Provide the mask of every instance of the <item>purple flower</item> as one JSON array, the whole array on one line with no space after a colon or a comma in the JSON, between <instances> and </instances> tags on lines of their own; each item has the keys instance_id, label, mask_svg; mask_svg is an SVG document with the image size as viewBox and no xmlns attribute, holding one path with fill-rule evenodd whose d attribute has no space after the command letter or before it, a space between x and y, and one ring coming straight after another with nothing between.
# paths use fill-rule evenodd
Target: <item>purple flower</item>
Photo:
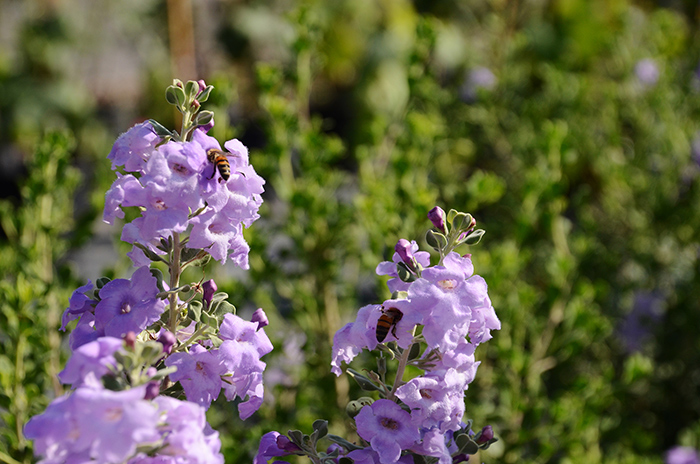
<instances>
[{"instance_id":1,"label":"purple flower","mask_svg":"<svg viewBox=\"0 0 700 464\"><path fill-rule=\"evenodd\" d=\"M109 390L80 387L71 394L62 396L53 401L42 414L34 417L27 423L24 430L27 437L34 440L35 452L44 458L41 462L81 462L92 461L102 464L124 462L136 453L137 447L158 442L160 435L158 431L159 414L152 403L143 399L146 386L115 392Z\"/></svg>"},{"instance_id":2,"label":"purple flower","mask_svg":"<svg viewBox=\"0 0 700 464\"><path fill-rule=\"evenodd\" d=\"M658 67L655 61L651 59L647 58L641 60L636 63L634 70L636 76L639 82L645 86L652 86L657 83L659 78L660 74Z\"/></svg>"},{"instance_id":3,"label":"purple flower","mask_svg":"<svg viewBox=\"0 0 700 464\"><path fill-rule=\"evenodd\" d=\"M464 338L468 333L470 320L472 315L472 306L481 303L481 295L474 293L467 285L460 274L449 270L441 266L437 266L423 271L421 278L413 282L409 290L409 301L424 314L423 325L423 335L430 348L437 348L444 351L454 348L460 339Z\"/></svg>"},{"instance_id":4,"label":"purple flower","mask_svg":"<svg viewBox=\"0 0 700 464\"><path fill-rule=\"evenodd\" d=\"M152 276L148 267L141 267L135 271L131 279L116 279L109 282L100 290L101 301L97 305L95 309L95 317L97 329L103 329L106 335L120 338L130 331L139 333L150 324L158 320L165 308L165 301L157 298L158 288L156 284L156 278Z\"/></svg>"},{"instance_id":5,"label":"purple flower","mask_svg":"<svg viewBox=\"0 0 700 464\"><path fill-rule=\"evenodd\" d=\"M631 353L641 350L645 343L650 340L654 329L663 318L665 307L665 299L660 292L651 292L639 291L635 293L633 307L631 311L622 321L618 329L620 335L627 351Z\"/></svg>"},{"instance_id":6,"label":"purple flower","mask_svg":"<svg viewBox=\"0 0 700 464\"><path fill-rule=\"evenodd\" d=\"M381 305L369 305L362 308L358 311L357 318L354 323L349 323L335 333L334 338L332 352L331 372L339 376L342 372L340 367L342 362L348 364L365 348L371 351L377 346L376 333L376 321L381 313ZM373 327L369 322L371 316L375 317Z\"/></svg>"},{"instance_id":7,"label":"purple flower","mask_svg":"<svg viewBox=\"0 0 700 464\"><path fill-rule=\"evenodd\" d=\"M413 425L410 414L405 411L397 404L390 400L380 399L371 405L363 407L360 412L355 418L358 435L369 442L373 450L377 452L381 463L386 464L394 463L400 459L402 449L408 449L421 438L417 426Z\"/></svg>"},{"instance_id":8,"label":"purple flower","mask_svg":"<svg viewBox=\"0 0 700 464\"><path fill-rule=\"evenodd\" d=\"M411 242L405 239L400 239L395 246L395 250L398 254L402 261L412 270L416 270L416 261L414 255L413 257Z\"/></svg>"},{"instance_id":9,"label":"purple flower","mask_svg":"<svg viewBox=\"0 0 700 464\"><path fill-rule=\"evenodd\" d=\"M117 139L108 157L112 162L112 169L116 170L118 166L125 166L125 170L131 172L138 172L142 169L160 139L155 133L151 124L147 121L136 125L131 128Z\"/></svg>"},{"instance_id":10,"label":"purple flower","mask_svg":"<svg viewBox=\"0 0 700 464\"><path fill-rule=\"evenodd\" d=\"M490 69L483 67L478 67L469 71L460 89L460 99L466 103L474 103L477 99L480 91L490 91L494 89L497 83L497 79Z\"/></svg>"},{"instance_id":11,"label":"purple flower","mask_svg":"<svg viewBox=\"0 0 700 464\"><path fill-rule=\"evenodd\" d=\"M93 289L93 285L91 280L88 280L88 283L74 291L69 301L69 307L64 312L62 318L62 325L60 330L64 331L68 323L73 320L80 318L83 313L90 312L94 312L94 308L97 303L97 301L90 298L85 294Z\"/></svg>"},{"instance_id":12,"label":"purple flower","mask_svg":"<svg viewBox=\"0 0 700 464\"><path fill-rule=\"evenodd\" d=\"M431 429L426 429L421 432L422 438L421 442L413 446L411 450L423 456L429 456L439 458L438 464L452 464L453 462L451 454L446 445L446 435L437 428L433 428Z\"/></svg>"},{"instance_id":13,"label":"purple flower","mask_svg":"<svg viewBox=\"0 0 700 464\"><path fill-rule=\"evenodd\" d=\"M215 260L219 260L224 265L226 260L228 251L231 247L233 241L242 234L242 228L240 224L233 223L225 216L212 209L207 211L192 219L194 225L190 235L190 241L188 245L193 248L202 248L207 250Z\"/></svg>"},{"instance_id":14,"label":"purple flower","mask_svg":"<svg viewBox=\"0 0 700 464\"><path fill-rule=\"evenodd\" d=\"M261 439L258 452L254 459L254 464L266 464L270 458L289 455L291 452L287 450L289 439L280 433L275 431L272 431L265 434ZM279 440L283 438L287 438L286 440Z\"/></svg>"},{"instance_id":15,"label":"purple flower","mask_svg":"<svg viewBox=\"0 0 700 464\"><path fill-rule=\"evenodd\" d=\"M427 376L413 378L397 390L397 396L407 405L411 408L411 416L414 422L421 428L427 428L438 427L442 433L448 430L458 430L464 413L464 390L466 386L465 377L453 369L447 371Z\"/></svg>"},{"instance_id":16,"label":"purple flower","mask_svg":"<svg viewBox=\"0 0 700 464\"><path fill-rule=\"evenodd\" d=\"M99 329L95 328L96 322L94 314L90 312L86 312L80 318L75 328L71 331L69 339L69 345L72 351L85 344L94 341L101 337L105 336L104 328Z\"/></svg>"},{"instance_id":17,"label":"purple flower","mask_svg":"<svg viewBox=\"0 0 700 464\"><path fill-rule=\"evenodd\" d=\"M113 354L122 348L124 343L121 339L112 337L101 337L94 341L85 344L79 347L73 352L64 369L57 375L63 384L70 384L75 388L80 387L83 383L86 376L91 373L98 379L109 372L111 367L115 367L116 361Z\"/></svg>"},{"instance_id":18,"label":"purple flower","mask_svg":"<svg viewBox=\"0 0 700 464\"><path fill-rule=\"evenodd\" d=\"M211 429L206 422L205 408L193 403L159 395L154 401L158 405L160 413L164 413L165 425L159 429L165 440L164 447L158 450L158 454L168 457L179 457L182 462L204 464L223 464L224 460L220 452L221 444L217 432Z\"/></svg>"},{"instance_id":19,"label":"purple flower","mask_svg":"<svg viewBox=\"0 0 700 464\"><path fill-rule=\"evenodd\" d=\"M700 464L700 455L696 449L689 447L678 446L669 450L666 454L665 464Z\"/></svg>"},{"instance_id":20,"label":"purple flower","mask_svg":"<svg viewBox=\"0 0 700 464\"><path fill-rule=\"evenodd\" d=\"M169 376L172 381L179 381L183 388L188 401L196 403L206 408L218 397L221 390L221 377L226 371L224 364L217 354L208 350L200 345L193 345L189 353L181 352L174 353L166 359L165 365L169 367L173 366L177 367L177 371Z\"/></svg>"},{"instance_id":21,"label":"purple flower","mask_svg":"<svg viewBox=\"0 0 700 464\"><path fill-rule=\"evenodd\" d=\"M392 257L392 262L388 261L382 262L377 266L375 271L377 275L388 275L394 277L387 282L389 289L392 293L396 291L406 291L411 284L400 280L396 271L396 264L402 261L402 259L396 251ZM417 263L424 268L430 266L430 254L427 252L419 251L419 246L415 241L411 241L411 251Z\"/></svg>"},{"instance_id":22,"label":"purple flower","mask_svg":"<svg viewBox=\"0 0 700 464\"><path fill-rule=\"evenodd\" d=\"M259 359L273 349L272 345L264 330L258 330L258 323L245 321L239 317L231 314L226 314L221 325L219 335L224 341L220 346L218 352L219 357L226 367L226 373L221 384L224 389L227 399L232 400L236 397L244 398L248 396L248 400L239 404L239 414L242 419L246 419L256 411L262 403L264 392L262 377L266 364Z\"/></svg>"}]
</instances>

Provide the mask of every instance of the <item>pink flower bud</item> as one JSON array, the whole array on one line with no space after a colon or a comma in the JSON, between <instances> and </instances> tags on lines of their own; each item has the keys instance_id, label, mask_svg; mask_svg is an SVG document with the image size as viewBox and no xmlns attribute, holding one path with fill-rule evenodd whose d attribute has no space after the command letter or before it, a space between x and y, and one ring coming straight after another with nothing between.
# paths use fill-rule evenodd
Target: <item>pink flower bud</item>
<instances>
[{"instance_id":1,"label":"pink flower bud","mask_svg":"<svg viewBox=\"0 0 700 464\"><path fill-rule=\"evenodd\" d=\"M170 354L177 340L175 336L172 332L166 330L162 330L158 338L158 342L160 342L163 346L163 353Z\"/></svg>"},{"instance_id":2,"label":"pink flower bud","mask_svg":"<svg viewBox=\"0 0 700 464\"><path fill-rule=\"evenodd\" d=\"M444 234L447 233L446 226L446 215L443 209L438 206L436 206L428 212L428 217L433 224L438 230Z\"/></svg>"},{"instance_id":3,"label":"pink flower bud","mask_svg":"<svg viewBox=\"0 0 700 464\"><path fill-rule=\"evenodd\" d=\"M411 244L408 240L404 239L399 239L395 247L395 251L396 251L403 262L411 269L415 269L415 259L413 255L412 250Z\"/></svg>"},{"instance_id":4,"label":"pink flower bud","mask_svg":"<svg viewBox=\"0 0 700 464\"><path fill-rule=\"evenodd\" d=\"M211 302L212 298L214 294L218 288L214 280L212 279L207 281L202 284L203 292L203 300L206 302L207 308Z\"/></svg>"},{"instance_id":5,"label":"pink flower bud","mask_svg":"<svg viewBox=\"0 0 700 464\"><path fill-rule=\"evenodd\" d=\"M251 322L258 323L258 330L268 325L269 323L268 319L265 312L264 312L262 308L258 308L253 314L251 318Z\"/></svg>"},{"instance_id":6,"label":"pink flower bud","mask_svg":"<svg viewBox=\"0 0 700 464\"><path fill-rule=\"evenodd\" d=\"M486 443L488 441L493 439L494 435L492 427L488 425L482 428L481 434L477 441L478 444Z\"/></svg>"},{"instance_id":7,"label":"pink flower bud","mask_svg":"<svg viewBox=\"0 0 700 464\"><path fill-rule=\"evenodd\" d=\"M127 346L132 349L134 348L137 336L135 332L131 331L128 331L124 337L124 340Z\"/></svg>"}]
</instances>

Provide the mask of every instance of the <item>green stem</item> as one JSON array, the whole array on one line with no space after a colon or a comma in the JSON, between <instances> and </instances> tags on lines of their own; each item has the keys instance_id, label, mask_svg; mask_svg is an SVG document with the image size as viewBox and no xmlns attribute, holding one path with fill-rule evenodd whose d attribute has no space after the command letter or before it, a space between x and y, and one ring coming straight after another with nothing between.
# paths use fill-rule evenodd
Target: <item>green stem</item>
<instances>
[{"instance_id":1,"label":"green stem","mask_svg":"<svg viewBox=\"0 0 700 464\"><path fill-rule=\"evenodd\" d=\"M185 342L178 347L172 352L177 352L183 350L187 347L189 346L196 341L207 328L208 326L204 323L198 330L194 332L192 336Z\"/></svg>"},{"instance_id":2,"label":"green stem","mask_svg":"<svg viewBox=\"0 0 700 464\"><path fill-rule=\"evenodd\" d=\"M173 232L172 239L172 255L169 268L170 276L170 288L176 288L179 286L179 282L181 271L180 261L181 249L181 245L179 237L179 233ZM177 293L174 293L169 296L170 307L169 322L169 329L173 334L177 334L177 326L179 321L177 299Z\"/></svg>"},{"instance_id":3,"label":"green stem","mask_svg":"<svg viewBox=\"0 0 700 464\"><path fill-rule=\"evenodd\" d=\"M387 399L394 401L396 391L403 383L402 379L408 362L408 358L410 353L410 349L405 349L402 354L400 359L395 378L394 383L391 390L387 396Z\"/></svg>"}]
</instances>

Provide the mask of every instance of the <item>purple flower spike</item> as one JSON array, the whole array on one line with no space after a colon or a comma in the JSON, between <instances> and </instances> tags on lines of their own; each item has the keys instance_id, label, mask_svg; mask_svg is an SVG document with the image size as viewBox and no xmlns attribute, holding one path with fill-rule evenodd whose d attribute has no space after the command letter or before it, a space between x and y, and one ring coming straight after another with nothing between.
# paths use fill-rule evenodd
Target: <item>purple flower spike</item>
<instances>
[{"instance_id":1,"label":"purple flower spike","mask_svg":"<svg viewBox=\"0 0 700 464\"><path fill-rule=\"evenodd\" d=\"M411 242L405 239L399 239L395 247L395 250L399 255L402 261L411 269L416 270L416 261L414 256L412 252L412 247Z\"/></svg>"},{"instance_id":2,"label":"purple flower spike","mask_svg":"<svg viewBox=\"0 0 700 464\"><path fill-rule=\"evenodd\" d=\"M266 314L262 308L258 308L253 314L251 318L251 322L258 323L258 330L268 325L269 325L269 321L266 315Z\"/></svg>"},{"instance_id":3,"label":"purple flower spike","mask_svg":"<svg viewBox=\"0 0 700 464\"><path fill-rule=\"evenodd\" d=\"M355 417L357 428L357 433L364 439L370 442L372 449L378 453L381 464L393 464L399 460L402 450L410 448L414 443L420 439L420 434L417 426L412 425L411 415L394 402L386 399L380 399L371 405L363 407L359 414Z\"/></svg>"},{"instance_id":4,"label":"purple flower spike","mask_svg":"<svg viewBox=\"0 0 700 464\"><path fill-rule=\"evenodd\" d=\"M436 206L428 212L428 217L433 224L439 231L443 233L447 233L446 224L446 215L444 210L438 206Z\"/></svg>"},{"instance_id":5,"label":"purple flower spike","mask_svg":"<svg viewBox=\"0 0 700 464\"><path fill-rule=\"evenodd\" d=\"M203 298L207 305L207 308L210 304L214 294L218 288L214 280L212 279L207 281L202 284L203 292L204 290Z\"/></svg>"}]
</instances>

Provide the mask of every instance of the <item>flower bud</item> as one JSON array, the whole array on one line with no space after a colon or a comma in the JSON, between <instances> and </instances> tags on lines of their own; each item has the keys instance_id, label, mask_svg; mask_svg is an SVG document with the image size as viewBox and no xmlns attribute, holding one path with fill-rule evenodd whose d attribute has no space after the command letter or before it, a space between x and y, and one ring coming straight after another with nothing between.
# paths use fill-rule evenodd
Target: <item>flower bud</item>
<instances>
[{"instance_id":1,"label":"flower bud","mask_svg":"<svg viewBox=\"0 0 700 464\"><path fill-rule=\"evenodd\" d=\"M268 325L269 321L266 315L266 314L262 308L258 308L253 314L251 318L251 322L258 323L258 330Z\"/></svg>"},{"instance_id":2,"label":"flower bud","mask_svg":"<svg viewBox=\"0 0 700 464\"><path fill-rule=\"evenodd\" d=\"M446 215L444 210L438 206L436 206L428 212L428 217L433 224L438 230L444 234L448 233L447 232L446 227Z\"/></svg>"},{"instance_id":3,"label":"flower bud","mask_svg":"<svg viewBox=\"0 0 700 464\"><path fill-rule=\"evenodd\" d=\"M202 286L204 294L203 295L203 300L206 302L207 308L211 302L212 298L214 294L218 288L214 280L212 279L203 283Z\"/></svg>"},{"instance_id":4,"label":"flower bud","mask_svg":"<svg viewBox=\"0 0 700 464\"><path fill-rule=\"evenodd\" d=\"M492 427L488 425L482 428L481 434L477 440L477 444L482 444L487 442L493 439L494 435Z\"/></svg>"},{"instance_id":5,"label":"flower bud","mask_svg":"<svg viewBox=\"0 0 700 464\"><path fill-rule=\"evenodd\" d=\"M276 443L278 448L285 451L289 453L295 453L301 451L301 449L297 444L292 443L288 437L284 435L277 436Z\"/></svg>"},{"instance_id":6,"label":"flower bud","mask_svg":"<svg viewBox=\"0 0 700 464\"><path fill-rule=\"evenodd\" d=\"M158 396L160 392L160 380L152 380L147 383L144 399L149 400L154 398ZM149 367L146 372L146 376L152 377L157 374L157 369L154 367Z\"/></svg>"},{"instance_id":7,"label":"flower bud","mask_svg":"<svg viewBox=\"0 0 700 464\"><path fill-rule=\"evenodd\" d=\"M158 338L158 342L163 345L163 353L170 354L177 340L175 336L172 332L166 330L162 330Z\"/></svg>"},{"instance_id":8,"label":"flower bud","mask_svg":"<svg viewBox=\"0 0 700 464\"><path fill-rule=\"evenodd\" d=\"M131 331L128 331L124 337L124 340L127 346L132 349L134 348L137 336L135 332Z\"/></svg>"},{"instance_id":9,"label":"flower bud","mask_svg":"<svg viewBox=\"0 0 700 464\"><path fill-rule=\"evenodd\" d=\"M411 248L411 244L408 240L404 239L399 239L395 247L395 251L397 252L401 259L410 269L414 270L416 269L415 260Z\"/></svg>"},{"instance_id":10,"label":"flower bud","mask_svg":"<svg viewBox=\"0 0 700 464\"><path fill-rule=\"evenodd\" d=\"M465 462L469 461L469 455L463 453L453 457L452 463L455 464L462 463L460 462Z\"/></svg>"},{"instance_id":11,"label":"flower bud","mask_svg":"<svg viewBox=\"0 0 700 464\"><path fill-rule=\"evenodd\" d=\"M144 400L150 400L155 398L159 395L160 391L160 381L155 381L155 380L147 383L145 391Z\"/></svg>"},{"instance_id":12,"label":"flower bud","mask_svg":"<svg viewBox=\"0 0 700 464\"><path fill-rule=\"evenodd\" d=\"M204 80L201 79L197 81L199 87L199 91L200 93L205 90L207 86Z\"/></svg>"}]
</instances>

